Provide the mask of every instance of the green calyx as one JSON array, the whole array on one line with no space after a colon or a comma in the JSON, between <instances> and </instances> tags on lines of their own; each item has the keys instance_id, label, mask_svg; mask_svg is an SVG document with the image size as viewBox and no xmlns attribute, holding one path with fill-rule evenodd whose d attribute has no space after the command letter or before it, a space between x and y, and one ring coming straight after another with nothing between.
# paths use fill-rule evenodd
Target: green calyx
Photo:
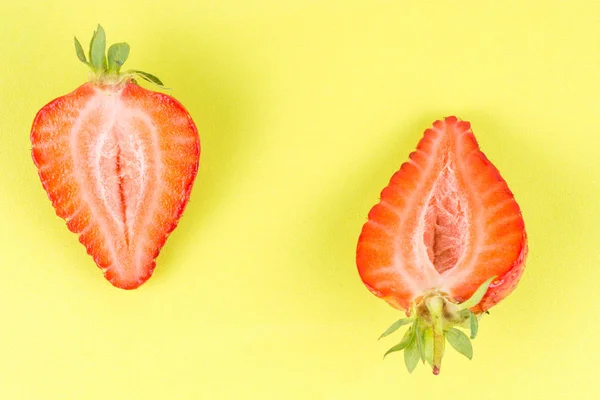
<instances>
[{"instance_id":1,"label":"green calyx","mask_svg":"<svg viewBox=\"0 0 600 400\"><path fill-rule=\"evenodd\" d=\"M128 44L123 42L112 44L106 52L106 37L104 29L99 25L97 29L94 33L90 42L89 50L87 58L80 41L75 37L74 40L75 48L78 59L89 67L94 75L94 81L103 84L118 84L126 80L139 77L164 89L164 86L160 79L153 75L139 70L128 70L121 73L121 68L129 56L130 48Z\"/></svg>"},{"instance_id":2,"label":"green calyx","mask_svg":"<svg viewBox=\"0 0 600 400\"><path fill-rule=\"evenodd\" d=\"M393 333L401 327L410 324L401 341L386 352L384 357L391 353L404 350L404 359L408 371L412 373L419 361L426 362L431 366L435 375L439 374L446 341L458 352L471 359L473 354L473 348L470 340L476 337L478 329L479 316L468 310L480 302L495 277L492 277L482 284L469 299L462 303L458 304L449 299L447 294L434 290L421 297L411 308L409 317L401 319L395 322L381 335L380 339ZM461 330L456 328L470 329L470 338Z\"/></svg>"}]
</instances>

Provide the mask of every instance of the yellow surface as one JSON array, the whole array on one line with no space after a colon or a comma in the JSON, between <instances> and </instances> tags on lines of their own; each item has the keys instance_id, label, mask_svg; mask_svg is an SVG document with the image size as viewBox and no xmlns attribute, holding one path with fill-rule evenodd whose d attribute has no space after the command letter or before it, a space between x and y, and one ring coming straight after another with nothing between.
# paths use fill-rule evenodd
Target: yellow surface
<instances>
[{"instance_id":1,"label":"yellow surface","mask_svg":"<svg viewBox=\"0 0 600 400\"><path fill-rule=\"evenodd\" d=\"M355 1L279 0L46 2L41 0L4 2L0 14L0 399L405 399L599 399L600 178L600 1ZM382 353L400 338L375 339L399 314L364 288L355 269L354 254L358 233L380 191L432 121L452 113L470 121L485 153L500 169L522 207L532 247L523 279L517 290L482 321L472 361L448 351L439 378L421 365L409 376L398 353L383 361ZM189 110L200 129L203 148L200 171L187 212L160 255L155 275L137 291L127 292L110 287L63 221L56 217L38 179L30 157L29 128L36 111L48 101L75 88L87 78L86 68L74 57L73 34L86 44L98 21L106 28L109 42L126 41L133 47L127 66L157 74Z\"/></svg>"}]
</instances>

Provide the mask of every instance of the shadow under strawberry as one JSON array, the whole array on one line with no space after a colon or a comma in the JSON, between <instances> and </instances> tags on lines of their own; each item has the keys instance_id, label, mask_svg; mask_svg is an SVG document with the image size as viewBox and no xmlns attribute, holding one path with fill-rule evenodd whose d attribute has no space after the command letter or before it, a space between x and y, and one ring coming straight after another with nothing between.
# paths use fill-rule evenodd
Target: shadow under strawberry
<instances>
[{"instance_id":1,"label":"shadow under strawberry","mask_svg":"<svg viewBox=\"0 0 600 400\"><path fill-rule=\"evenodd\" d=\"M262 78L250 65L237 54L236 49L240 44L218 37L215 31L198 31L194 36L183 30L164 32L154 32L147 41L158 47L158 51L148 58L148 63L159 62L159 58L167 54L171 65L177 65L177 76L171 76L167 84L186 104L197 125L202 145L202 152L197 180L184 216L170 241L163 250L158 260L162 267L155 272L164 279L170 270L175 270L187 253L195 248L202 247L202 238L210 236L209 225L218 222L226 210L228 199L238 196L236 183L255 153L255 141L251 134L254 129L257 112L254 97L254 86L259 84ZM202 258L197 258L193 268L206 268ZM184 47L172 45L186 42ZM201 256L202 251L193 253Z\"/></svg>"},{"instance_id":2,"label":"shadow under strawberry","mask_svg":"<svg viewBox=\"0 0 600 400\"><path fill-rule=\"evenodd\" d=\"M327 301L333 319L348 318L369 319L369 315L360 318L356 317L362 297L368 297L357 278L354 258L358 233L365 220L366 212L381 189L404 160L423 130L430 122L428 118L422 118L410 127L398 129L379 155L365 154L361 162L348 163L346 171L339 171L341 191L333 189L324 192L322 197L315 200L316 215L311 215L307 220L320 222L320 227L333 227L329 230L306 226L298 229L305 233L303 245L309 247L306 253L317 252L324 255L322 263L304 271L303 274L313 274L313 281L322 283L323 291L329 294ZM548 199L558 195L555 190L559 188L567 202L569 192L577 192L581 182L571 178L577 174L577 168L573 166L561 166L559 173L551 156L542 154L516 133L517 126L510 128L482 111L463 112L471 118L482 149L502 172L522 208L531 243L533 255L525 268L525 280L536 279L536 275L546 274L550 271L560 271L563 267L565 257L555 253L555 257L536 255L535 250L538 235L553 241L560 241L561 233L560 223L550 231L540 221L548 220L548 216L560 212L539 199ZM547 306L548 298L533 298L525 292L526 284L515 291L509 304L520 300L527 303L527 321L543 330L546 322L528 310ZM594 229L586 219L584 210L574 210L571 223ZM582 238L569 237L569 243L574 244ZM348 296L353 287L357 288L356 296ZM327 292L326 287L337 287L337 290ZM515 176L515 168L509 169L507 165L515 166L519 167ZM504 153L494 147L505 148ZM548 287L546 292L551 293L553 288ZM533 161L530 154L537 154ZM539 270L541 264L545 272ZM339 302L341 295L345 301ZM550 301L560 301L558 297ZM551 177L547 180L539 177ZM307 232L319 232L312 235ZM545 261L542 265L541 256Z\"/></svg>"}]
</instances>

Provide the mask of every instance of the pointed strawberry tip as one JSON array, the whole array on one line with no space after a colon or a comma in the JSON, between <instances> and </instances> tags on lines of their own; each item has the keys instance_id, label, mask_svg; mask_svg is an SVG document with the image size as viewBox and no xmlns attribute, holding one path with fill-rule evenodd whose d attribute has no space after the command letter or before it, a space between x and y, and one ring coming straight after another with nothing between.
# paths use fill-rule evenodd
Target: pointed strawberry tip
<instances>
[{"instance_id":1,"label":"pointed strawberry tip","mask_svg":"<svg viewBox=\"0 0 600 400\"><path fill-rule=\"evenodd\" d=\"M114 287L125 290L133 290L138 288L146 282L152 275L154 268L147 271L142 275L137 276L133 275L118 274L114 271L109 269L105 273L105 277Z\"/></svg>"},{"instance_id":2,"label":"pointed strawberry tip","mask_svg":"<svg viewBox=\"0 0 600 400\"><path fill-rule=\"evenodd\" d=\"M114 287L125 290L134 290L138 288L144 283L145 283L147 279L143 279L145 280L135 281L125 281L109 280L109 281Z\"/></svg>"},{"instance_id":3,"label":"pointed strawberry tip","mask_svg":"<svg viewBox=\"0 0 600 400\"><path fill-rule=\"evenodd\" d=\"M456 116L448 116L444 118L443 122L444 122L446 126L454 126L460 130L461 131L466 132L471 130L471 123L467 121L465 121Z\"/></svg>"},{"instance_id":4,"label":"pointed strawberry tip","mask_svg":"<svg viewBox=\"0 0 600 400\"><path fill-rule=\"evenodd\" d=\"M447 116L445 119L446 124L455 124L457 123L459 119L455 116Z\"/></svg>"},{"instance_id":5,"label":"pointed strawberry tip","mask_svg":"<svg viewBox=\"0 0 600 400\"><path fill-rule=\"evenodd\" d=\"M121 289L128 291L134 290L140 287L141 286L141 282L140 284L122 285L112 285L114 286Z\"/></svg>"}]
</instances>

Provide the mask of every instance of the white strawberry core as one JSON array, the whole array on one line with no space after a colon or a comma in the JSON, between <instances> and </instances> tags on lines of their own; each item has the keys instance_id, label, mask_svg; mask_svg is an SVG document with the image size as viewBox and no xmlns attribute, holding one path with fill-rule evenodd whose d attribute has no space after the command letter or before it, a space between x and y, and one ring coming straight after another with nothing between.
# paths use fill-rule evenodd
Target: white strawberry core
<instances>
[{"instance_id":1,"label":"white strawberry core","mask_svg":"<svg viewBox=\"0 0 600 400\"><path fill-rule=\"evenodd\" d=\"M427 251L428 258L440 274L454 267L457 263L464 251L468 233L468 225L465 204L461 199L453 169L449 161L445 166L431 192L424 215L424 229L423 238Z\"/></svg>"},{"instance_id":2,"label":"white strawberry core","mask_svg":"<svg viewBox=\"0 0 600 400\"><path fill-rule=\"evenodd\" d=\"M125 117L121 115L117 120L107 121L106 129L99 136L93 156L93 166L96 172L98 186L102 199L114 222L122 227L126 242L131 235L127 221L133 220L138 212L146 184L147 178L147 168L143 143L131 128L135 119L142 119L130 111L121 111L120 114L129 114Z\"/></svg>"},{"instance_id":3,"label":"white strawberry core","mask_svg":"<svg viewBox=\"0 0 600 400\"><path fill-rule=\"evenodd\" d=\"M104 237L115 239L106 241L113 260L119 264L121 270L136 275L136 269L143 267L141 261L145 243L131 243L131 238L140 236L135 232L149 228L151 212L147 208L153 209L158 206L158 192L152 189L161 178L162 165L161 161L157 129L150 117L138 108L133 108L124 103L121 97L121 90L96 88L96 92L81 111L70 133L71 146L77 177L81 186L85 188L82 192ZM136 255L124 257L130 247L136 248Z\"/></svg>"},{"instance_id":4,"label":"white strawberry core","mask_svg":"<svg viewBox=\"0 0 600 400\"><path fill-rule=\"evenodd\" d=\"M468 273L469 269L454 272L456 267L461 261L470 240L469 233L469 221L466 197L460 192L455 173L455 163L449 158L443 167L430 191L424 199L414 199L424 204L418 219L418 224L413 235L413 256L418 264L422 275L417 279L413 276L405 275L405 280L411 287L412 292L418 295L433 289L437 289L445 291L450 289L455 281L460 278L463 273Z\"/></svg>"}]
</instances>

